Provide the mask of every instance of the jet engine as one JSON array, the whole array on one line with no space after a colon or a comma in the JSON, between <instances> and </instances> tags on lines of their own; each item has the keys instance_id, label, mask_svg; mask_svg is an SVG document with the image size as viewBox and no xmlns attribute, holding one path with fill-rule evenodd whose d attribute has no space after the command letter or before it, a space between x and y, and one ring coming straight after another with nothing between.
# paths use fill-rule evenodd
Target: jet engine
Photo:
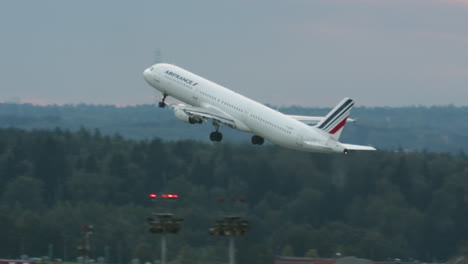
<instances>
[{"instance_id":1,"label":"jet engine","mask_svg":"<svg viewBox=\"0 0 468 264\"><path fill-rule=\"evenodd\" d=\"M203 121L202 118L188 115L183 109L184 107L184 105L180 104L181 105L173 106L174 110L174 114L177 119L183 122L191 124L200 123L204 122Z\"/></svg>"}]
</instances>

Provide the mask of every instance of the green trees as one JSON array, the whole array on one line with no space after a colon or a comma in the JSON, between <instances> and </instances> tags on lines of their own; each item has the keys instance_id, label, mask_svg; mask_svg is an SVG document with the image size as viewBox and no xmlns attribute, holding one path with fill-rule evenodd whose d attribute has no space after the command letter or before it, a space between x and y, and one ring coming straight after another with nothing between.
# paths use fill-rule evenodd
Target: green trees
<instances>
[{"instance_id":1,"label":"green trees","mask_svg":"<svg viewBox=\"0 0 468 264\"><path fill-rule=\"evenodd\" d=\"M0 129L0 238L0 255L4 257L16 257L24 253L34 256L46 255L48 243L54 244L57 256L72 259L78 255L76 249L80 236L80 224L95 224L95 232L93 236L94 257L103 256L106 248L113 263L125 263L136 256L143 261L158 257L158 239L147 232L144 217L155 211L169 211L185 219L181 233L169 238L170 258L187 262L191 259L207 263L223 261L225 254L225 239L208 236L208 229L218 217L228 214L241 214L250 220L253 230L244 238L239 239L240 261L255 263L271 263L274 255L283 254L298 256L313 255L330 258L337 253L384 260L389 257L444 260L455 254L466 251L468 227L468 160L464 154L454 155L447 154L390 152L356 153L346 156L313 154L291 151L269 145L260 148L247 145L205 144L194 141L164 142L158 139L147 141L130 141L118 136L109 137L82 129L76 133L60 130L27 132L15 129ZM175 203L152 203L145 198L150 193L177 192L181 198ZM247 203L232 202L231 198L245 198ZM226 198L224 203L218 203L217 198Z\"/></svg>"},{"instance_id":2,"label":"green trees","mask_svg":"<svg viewBox=\"0 0 468 264\"><path fill-rule=\"evenodd\" d=\"M32 177L23 176L19 176L9 181L6 185L2 197L2 201L7 204L15 204L19 206L24 209L35 210L41 210L43 206L44 189L42 181Z\"/></svg>"}]
</instances>

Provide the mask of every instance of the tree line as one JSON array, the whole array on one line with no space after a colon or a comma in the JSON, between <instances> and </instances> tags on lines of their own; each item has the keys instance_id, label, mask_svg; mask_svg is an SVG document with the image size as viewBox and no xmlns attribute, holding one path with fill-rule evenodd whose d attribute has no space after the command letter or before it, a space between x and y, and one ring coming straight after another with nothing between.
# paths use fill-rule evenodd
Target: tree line
<instances>
[{"instance_id":1,"label":"tree line","mask_svg":"<svg viewBox=\"0 0 468 264\"><path fill-rule=\"evenodd\" d=\"M52 130L58 127L65 130L79 131L82 126L89 128L98 128L103 135L113 135L117 133L127 139L144 140L150 140L155 137L165 140L184 140L191 139L209 142L209 135L213 130L212 125L208 123L201 125L189 125L176 120L171 109L160 109L152 105L144 105L120 107L109 105L54 105L40 106L25 104L0 103L0 128L16 127L29 130L40 129L48 129ZM468 151L468 107L458 107L450 106L434 106L430 107L416 106L394 108L386 107L354 107L351 116L358 122L346 125L341 140L345 142L366 145L372 145L380 149L391 150L403 149L413 151L451 152L456 153L461 150ZM327 114L331 109L293 106L280 108L271 106L284 114L322 116ZM251 135L223 127L224 142L241 143L250 142Z\"/></svg>"},{"instance_id":2,"label":"tree line","mask_svg":"<svg viewBox=\"0 0 468 264\"><path fill-rule=\"evenodd\" d=\"M132 257L146 261L159 258L159 237L148 232L145 218L153 212L171 212L185 219L180 234L169 237L169 259L177 259L185 263L219 263L226 259L226 238L208 236L208 230L218 218L227 215L239 214L249 219L252 229L246 236L237 240L239 263L272 263L274 255L333 257L337 253L379 260L391 258L407 259L412 258L424 261L444 260L468 250L468 159L463 152L455 154L422 152L386 151L355 153L348 155L331 155L297 152L274 146L257 146L225 143L211 144L191 140L167 142L157 138L149 140L130 140L118 135L104 135L98 130L81 129L75 132L60 129L27 131L13 128L0 129L0 253L0 257L15 258L22 254L33 256L46 256L49 244L54 245L54 255L69 261L80 255L76 248L80 242L80 225L93 224L96 228L92 239L93 257L103 256L106 248L110 248L111 263L127 263ZM175 203L153 202L146 197L148 193L177 193L180 197ZM231 202L231 198L244 198L246 203ZM217 202L224 197L225 203Z\"/></svg>"}]
</instances>

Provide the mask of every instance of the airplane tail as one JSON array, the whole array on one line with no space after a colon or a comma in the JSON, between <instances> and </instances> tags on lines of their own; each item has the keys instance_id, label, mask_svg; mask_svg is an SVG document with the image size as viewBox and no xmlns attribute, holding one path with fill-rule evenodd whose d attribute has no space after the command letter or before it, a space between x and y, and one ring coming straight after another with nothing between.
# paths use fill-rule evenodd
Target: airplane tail
<instances>
[{"instance_id":1,"label":"airplane tail","mask_svg":"<svg viewBox=\"0 0 468 264\"><path fill-rule=\"evenodd\" d=\"M325 132L329 134L334 140L338 141L344 126L346 123L347 119L350 114L351 110L354 105L354 101L349 98L345 98L334 108L314 127Z\"/></svg>"}]
</instances>

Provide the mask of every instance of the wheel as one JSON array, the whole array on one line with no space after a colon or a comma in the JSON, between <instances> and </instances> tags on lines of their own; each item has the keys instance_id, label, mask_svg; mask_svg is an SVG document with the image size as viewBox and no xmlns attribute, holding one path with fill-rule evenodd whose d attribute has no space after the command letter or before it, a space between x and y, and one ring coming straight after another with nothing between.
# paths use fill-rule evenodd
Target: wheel
<instances>
[{"instance_id":1,"label":"wheel","mask_svg":"<svg viewBox=\"0 0 468 264\"><path fill-rule=\"evenodd\" d=\"M213 141L217 141L217 134L216 133L218 132L214 132L210 133L210 140Z\"/></svg>"},{"instance_id":2,"label":"wheel","mask_svg":"<svg viewBox=\"0 0 468 264\"><path fill-rule=\"evenodd\" d=\"M223 137L222 133L218 132L215 131L215 132L210 133L210 139L211 141L215 141L219 142L221 141Z\"/></svg>"},{"instance_id":3,"label":"wheel","mask_svg":"<svg viewBox=\"0 0 468 264\"><path fill-rule=\"evenodd\" d=\"M262 145L264 142L264 138L260 137L258 137L259 140L257 142L258 145Z\"/></svg>"},{"instance_id":4,"label":"wheel","mask_svg":"<svg viewBox=\"0 0 468 264\"><path fill-rule=\"evenodd\" d=\"M252 144L256 145L257 143L257 137L256 136L252 136L251 141Z\"/></svg>"},{"instance_id":5,"label":"wheel","mask_svg":"<svg viewBox=\"0 0 468 264\"><path fill-rule=\"evenodd\" d=\"M163 108L167 105L163 102L159 102L158 105L158 107Z\"/></svg>"},{"instance_id":6,"label":"wheel","mask_svg":"<svg viewBox=\"0 0 468 264\"><path fill-rule=\"evenodd\" d=\"M262 137L255 135L253 136L252 136L251 140L252 144L261 145L264 143L264 139Z\"/></svg>"}]
</instances>

